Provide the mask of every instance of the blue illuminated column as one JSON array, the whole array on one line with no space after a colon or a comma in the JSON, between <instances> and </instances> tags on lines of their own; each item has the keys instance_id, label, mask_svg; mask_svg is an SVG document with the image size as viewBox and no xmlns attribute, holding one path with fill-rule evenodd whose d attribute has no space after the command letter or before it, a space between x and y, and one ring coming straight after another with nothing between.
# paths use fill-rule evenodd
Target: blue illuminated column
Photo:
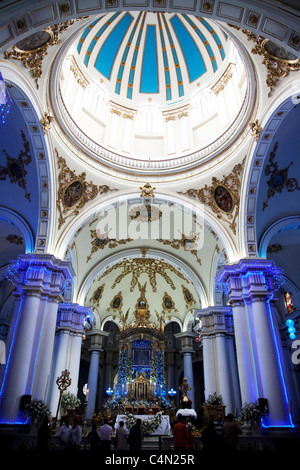
<instances>
[{"instance_id":1,"label":"blue illuminated column","mask_svg":"<svg viewBox=\"0 0 300 470\"><path fill-rule=\"evenodd\" d=\"M90 307L84 307L74 303L61 303L58 308L53 366L52 367L53 370L49 390L49 409L54 417L56 414L59 398L59 391L56 382L57 378L61 375L63 371L67 369L70 373L71 383L67 391L77 396L78 388L78 382L80 362L81 352L82 338L84 331L83 325L85 316L92 315Z\"/></svg>"},{"instance_id":2,"label":"blue illuminated column","mask_svg":"<svg viewBox=\"0 0 300 470\"><path fill-rule=\"evenodd\" d=\"M281 271L271 260L255 258L241 260L236 265L226 265L221 268L216 278L217 283L222 283L226 286L234 314L234 323L238 362L242 396L243 401L255 401L259 398L267 398L269 407L269 426L293 426L290 414L288 409L289 395L285 378L284 362L276 318L269 303L274 299L274 286L280 281ZM248 396L251 400L246 400L246 386L250 387ZM235 311L234 306L238 301L239 309ZM249 377L252 377L252 387L249 383Z\"/></svg>"},{"instance_id":3,"label":"blue illuminated column","mask_svg":"<svg viewBox=\"0 0 300 470\"><path fill-rule=\"evenodd\" d=\"M1 410L0 421L13 423L25 419L19 409L22 395L31 395L32 399L44 397L50 371L55 331L55 323L56 313L51 306L49 299L61 294L65 280L70 278L73 274L68 262L61 261L50 255L27 254L20 256L15 265L15 271L18 275L16 290L14 294L17 300L8 336L8 346L7 363L1 389ZM47 343L45 350L45 340Z\"/></svg>"},{"instance_id":4,"label":"blue illuminated column","mask_svg":"<svg viewBox=\"0 0 300 470\"><path fill-rule=\"evenodd\" d=\"M90 422L92 417L95 412L95 408L97 391L99 370L99 366L100 354L103 350L102 345L102 341L105 336L109 336L109 332L102 331L98 330L93 330L89 335L91 340L90 357L90 362L88 380L88 389L89 391L87 405L86 418L88 423Z\"/></svg>"},{"instance_id":5,"label":"blue illuminated column","mask_svg":"<svg viewBox=\"0 0 300 470\"><path fill-rule=\"evenodd\" d=\"M194 351L193 345L196 335L194 332L184 331L184 332L173 335L181 340L181 351L179 351L183 354L184 366L184 377L187 378L187 382L191 389L187 394L188 398L192 401L192 407L195 407L195 398L194 381L193 370L192 355Z\"/></svg>"},{"instance_id":6,"label":"blue illuminated column","mask_svg":"<svg viewBox=\"0 0 300 470\"><path fill-rule=\"evenodd\" d=\"M223 403L226 407L226 413L234 413L235 409L240 409L241 401L239 389L237 365L234 352L233 333L233 323L231 307L218 307L207 307L206 309L196 310L197 317L201 319L201 335L203 346L203 362L205 390L205 398L214 393L222 396Z\"/></svg>"}]
</instances>

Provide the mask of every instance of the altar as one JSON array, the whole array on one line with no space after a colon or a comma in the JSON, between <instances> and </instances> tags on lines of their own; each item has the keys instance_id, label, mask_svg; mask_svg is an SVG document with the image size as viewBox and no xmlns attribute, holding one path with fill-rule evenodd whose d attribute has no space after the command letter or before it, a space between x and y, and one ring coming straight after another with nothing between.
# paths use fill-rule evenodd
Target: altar
<instances>
[{"instance_id":1,"label":"altar","mask_svg":"<svg viewBox=\"0 0 300 470\"><path fill-rule=\"evenodd\" d=\"M162 415L161 418L161 422L158 428L152 433L149 435L169 435L170 433L170 428L171 430L169 416L167 415ZM129 431L126 425L126 420L127 416L125 415L120 415L122 414L116 416L115 431L116 431L119 426L119 421L124 421L124 430L125 428L128 433ZM140 418L142 420L146 420L153 419L153 415L133 415L136 419Z\"/></svg>"}]
</instances>

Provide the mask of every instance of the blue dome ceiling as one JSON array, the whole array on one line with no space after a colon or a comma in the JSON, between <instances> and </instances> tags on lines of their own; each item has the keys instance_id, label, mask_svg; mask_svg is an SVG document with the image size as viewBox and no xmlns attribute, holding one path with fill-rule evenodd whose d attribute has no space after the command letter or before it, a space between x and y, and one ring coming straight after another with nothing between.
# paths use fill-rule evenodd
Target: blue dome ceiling
<instances>
[{"instance_id":1,"label":"blue dome ceiling","mask_svg":"<svg viewBox=\"0 0 300 470\"><path fill-rule=\"evenodd\" d=\"M225 33L215 25L210 24L206 19L183 14L170 14L142 12L120 12L103 15L85 29L78 40L77 51L88 70L106 84L110 91L124 99L131 100L151 100L157 98L166 102L180 99L187 96L201 84L210 78L220 67L225 58L227 37Z\"/></svg>"}]
</instances>

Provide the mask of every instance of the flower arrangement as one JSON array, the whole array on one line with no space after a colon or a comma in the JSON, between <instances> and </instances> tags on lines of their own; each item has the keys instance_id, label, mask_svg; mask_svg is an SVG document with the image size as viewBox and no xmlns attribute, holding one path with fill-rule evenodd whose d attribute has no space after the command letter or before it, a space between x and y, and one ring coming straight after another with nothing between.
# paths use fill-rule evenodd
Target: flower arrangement
<instances>
[{"instance_id":1,"label":"flower arrangement","mask_svg":"<svg viewBox=\"0 0 300 470\"><path fill-rule=\"evenodd\" d=\"M245 403L242 407L240 412L239 419L242 423L259 423L260 421L261 415L260 408L258 402L252 402L250 403Z\"/></svg>"},{"instance_id":2,"label":"flower arrangement","mask_svg":"<svg viewBox=\"0 0 300 470\"><path fill-rule=\"evenodd\" d=\"M141 426L145 434L150 434L156 431L156 430L159 426L161 423L161 419L163 412L158 412L155 416L146 420L142 420L141 422ZM131 429L136 422L137 418L132 414L130 413L126 413L126 425L128 429Z\"/></svg>"},{"instance_id":3,"label":"flower arrangement","mask_svg":"<svg viewBox=\"0 0 300 470\"><path fill-rule=\"evenodd\" d=\"M45 417L50 418L51 414L49 409L45 403L41 400L33 400L25 406L25 411L27 412L29 419L30 417L31 422L39 425L42 423Z\"/></svg>"},{"instance_id":4,"label":"flower arrangement","mask_svg":"<svg viewBox=\"0 0 300 470\"><path fill-rule=\"evenodd\" d=\"M221 405L223 404L222 397L221 395L217 395L216 391L215 393L208 395L207 399L204 401L203 405Z\"/></svg>"},{"instance_id":5,"label":"flower arrangement","mask_svg":"<svg viewBox=\"0 0 300 470\"><path fill-rule=\"evenodd\" d=\"M66 411L69 408L77 408L81 403L80 399L70 392L66 392L62 394L61 402L61 406L62 410Z\"/></svg>"},{"instance_id":6,"label":"flower arrangement","mask_svg":"<svg viewBox=\"0 0 300 470\"><path fill-rule=\"evenodd\" d=\"M190 422L188 422L187 425L188 430L192 432L191 433L195 436L200 436L200 431Z\"/></svg>"}]
</instances>

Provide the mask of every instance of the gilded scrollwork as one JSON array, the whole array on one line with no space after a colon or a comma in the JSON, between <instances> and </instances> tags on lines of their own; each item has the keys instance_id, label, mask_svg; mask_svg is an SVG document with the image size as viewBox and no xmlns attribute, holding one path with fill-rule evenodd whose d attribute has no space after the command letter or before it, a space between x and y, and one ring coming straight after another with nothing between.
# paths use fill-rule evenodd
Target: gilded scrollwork
<instances>
[{"instance_id":1,"label":"gilded scrollwork","mask_svg":"<svg viewBox=\"0 0 300 470\"><path fill-rule=\"evenodd\" d=\"M192 232L187 236L184 234L182 234L180 239L169 240L167 239L157 239L157 241L165 245L168 245L177 250L181 248L182 248L192 254L196 258L197 262L201 265L201 260L198 255L197 248L197 241L199 236L196 232Z\"/></svg>"},{"instance_id":2,"label":"gilded scrollwork","mask_svg":"<svg viewBox=\"0 0 300 470\"><path fill-rule=\"evenodd\" d=\"M175 312L179 312L178 311L175 307L175 303L171 296L169 295L165 292L163 298L162 303L162 307L163 311L167 311L169 314L173 309Z\"/></svg>"},{"instance_id":3,"label":"gilded scrollwork","mask_svg":"<svg viewBox=\"0 0 300 470\"><path fill-rule=\"evenodd\" d=\"M91 299L90 297L89 301L94 303L98 306L99 306L101 298L102 298L103 293L105 285L106 284L103 284L97 288L93 293Z\"/></svg>"},{"instance_id":4,"label":"gilded scrollwork","mask_svg":"<svg viewBox=\"0 0 300 470\"><path fill-rule=\"evenodd\" d=\"M131 275L130 293L132 292L137 284L141 275L146 274L148 275L150 284L154 293L157 291L157 275L162 276L165 281L170 285L173 290L176 289L175 285L168 273L169 271L181 279L185 280L189 284L189 280L185 278L185 276L173 266L163 261L150 258L137 258L135 259L125 259L109 268L99 277L98 281L112 272L118 269L122 269L122 271L116 278L111 287L112 289L123 280L126 275Z\"/></svg>"},{"instance_id":5,"label":"gilded scrollwork","mask_svg":"<svg viewBox=\"0 0 300 470\"><path fill-rule=\"evenodd\" d=\"M241 31L247 35L248 39L253 41L256 43L254 47L251 51L253 54L257 54L263 57L262 63L267 67L267 74L266 83L270 90L269 92L269 96L279 80L284 78L292 71L296 71L300 70L300 59L292 53L286 50L282 47L276 44L270 40L258 35L256 35L248 30L244 29Z\"/></svg>"},{"instance_id":6,"label":"gilded scrollwork","mask_svg":"<svg viewBox=\"0 0 300 470\"><path fill-rule=\"evenodd\" d=\"M210 186L206 185L202 188L198 189L189 189L185 192L179 192L179 194L183 194L196 199L200 202L209 206L217 216L220 219L228 223L231 230L236 234L236 222L239 212L240 191L241 183L241 177L245 159L243 159L242 163L236 164L230 174L226 176L224 175L221 180L215 177L212 178L212 182Z\"/></svg>"},{"instance_id":7,"label":"gilded scrollwork","mask_svg":"<svg viewBox=\"0 0 300 470\"><path fill-rule=\"evenodd\" d=\"M269 199L273 197L277 193L281 193L284 188L289 192L292 192L296 190L300 190L300 187L296 178L293 177L289 178L288 175L289 169L294 162L290 162L288 166L282 169L278 169L278 163L275 161L276 153L278 146L278 142L276 142L274 146L272 151L270 152L269 161L265 168L265 175L270 176L267 182L268 188L266 201L263 204L262 210L264 211L268 204Z\"/></svg>"},{"instance_id":8,"label":"gilded scrollwork","mask_svg":"<svg viewBox=\"0 0 300 470\"><path fill-rule=\"evenodd\" d=\"M182 286L182 294L183 292L184 299L186 303L186 308L191 307L195 302L194 298L191 292L183 285Z\"/></svg>"},{"instance_id":9,"label":"gilded scrollwork","mask_svg":"<svg viewBox=\"0 0 300 470\"><path fill-rule=\"evenodd\" d=\"M42 66L44 58L48 53L48 48L51 46L60 44L61 40L60 35L70 27L74 22L74 20L67 20L65 22L50 26L29 36L13 45L12 51L4 51L4 58L8 60L12 58L23 62L24 65L31 73L36 82L37 89L39 87L38 81L42 74ZM78 22L81 18L77 18Z\"/></svg>"},{"instance_id":10,"label":"gilded scrollwork","mask_svg":"<svg viewBox=\"0 0 300 470\"><path fill-rule=\"evenodd\" d=\"M32 160L30 153L30 147L23 130L21 130L21 136L23 143L23 148L24 149L20 150L18 158L10 157L4 148L2 152L6 155L7 161L6 166L0 166L0 180L6 180L7 177L12 184L17 183L25 192L25 198L31 202L31 194L27 191L26 186L26 180L27 172L25 168Z\"/></svg>"},{"instance_id":11,"label":"gilded scrollwork","mask_svg":"<svg viewBox=\"0 0 300 470\"><path fill-rule=\"evenodd\" d=\"M86 262L89 262L93 254L99 250L100 249L105 249L103 248L107 247L110 249L115 248L120 245L124 245L129 242L133 241L134 240L130 238L124 239L120 239L120 240L109 238L109 233L107 232L102 234L96 229L94 230L90 230L91 242L91 252L89 256L87 257Z\"/></svg>"},{"instance_id":12,"label":"gilded scrollwork","mask_svg":"<svg viewBox=\"0 0 300 470\"><path fill-rule=\"evenodd\" d=\"M150 183L147 183L142 187L139 188L142 190L141 197L154 197L154 191L156 188L151 186Z\"/></svg>"},{"instance_id":13,"label":"gilded scrollwork","mask_svg":"<svg viewBox=\"0 0 300 470\"><path fill-rule=\"evenodd\" d=\"M56 152L58 159L58 167L60 171L58 177L59 186L58 191L57 206L59 213L58 228L59 230L69 217L78 215L79 211L91 200L95 198L98 194L102 194L112 190L107 185L99 186L99 187L91 182L86 181L86 173L84 172L77 176L75 171L70 169L67 165L65 159L59 155L56 148Z\"/></svg>"},{"instance_id":14,"label":"gilded scrollwork","mask_svg":"<svg viewBox=\"0 0 300 470\"><path fill-rule=\"evenodd\" d=\"M117 311L121 311L123 306L123 299L122 292L120 292L114 296L110 303L109 309L108 307L107 310L108 311L112 309L115 313Z\"/></svg>"}]
</instances>

